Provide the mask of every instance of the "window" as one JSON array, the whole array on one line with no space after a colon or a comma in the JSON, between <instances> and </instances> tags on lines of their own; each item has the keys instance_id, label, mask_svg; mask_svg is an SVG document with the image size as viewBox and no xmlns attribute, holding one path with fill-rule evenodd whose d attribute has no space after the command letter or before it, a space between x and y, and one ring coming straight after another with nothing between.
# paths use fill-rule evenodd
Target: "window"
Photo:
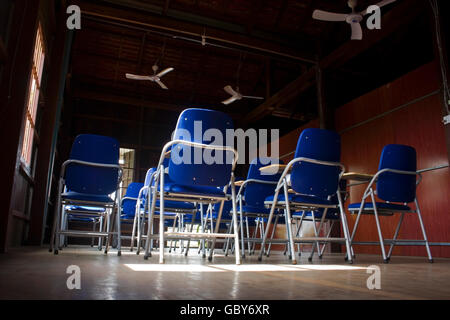
<instances>
[{"instance_id":1,"label":"window","mask_svg":"<svg viewBox=\"0 0 450 320\"><path fill-rule=\"evenodd\" d=\"M134 174L135 151L134 149L130 149L120 148L120 154L119 163L121 166L123 170L123 175L121 185L120 184L122 198L124 196L127 188L129 184L133 182Z\"/></svg>"},{"instance_id":2,"label":"window","mask_svg":"<svg viewBox=\"0 0 450 320\"><path fill-rule=\"evenodd\" d=\"M42 28L39 22L36 37L34 51L31 74L30 75L29 89L25 120L25 125L21 155L21 159L26 166L30 168L33 147L33 143L35 132L35 124L40 91L41 81L44 64L45 56Z\"/></svg>"}]
</instances>

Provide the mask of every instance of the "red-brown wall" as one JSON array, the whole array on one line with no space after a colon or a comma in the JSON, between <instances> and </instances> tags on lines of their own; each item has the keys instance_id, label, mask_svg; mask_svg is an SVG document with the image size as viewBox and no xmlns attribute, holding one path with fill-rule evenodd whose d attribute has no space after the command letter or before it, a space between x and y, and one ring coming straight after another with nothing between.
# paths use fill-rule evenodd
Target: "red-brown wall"
<instances>
[{"instance_id":1,"label":"red-brown wall","mask_svg":"<svg viewBox=\"0 0 450 320\"><path fill-rule=\"evenodd\" d=\"M435 63L425 65L395 81L373 91L337 109L335 119L336 131L341 132L342 144L342 162L348 171L370 173L376 173L382 149L385 145L393 143L410 145L416 148L418 156L418 170L448 164L444 127L442 121L442 110L439 93L434 93L439 89L439 77ZM433 242L450 242L450 169L447 168L423 173L423 179L418 188L417 194L429 240ZM370 216L362 216L355 241L371 241L378 240L374 218ZM298 137L302 130L309 127L318 127L318 121L313 121L279 139L280 156L295 150ZM406 239L421 239L420 227L416 215L406 216L399 237ZM392 217L381 217L381 225L385 238L392 238L400 215ZM423 256L427 253L423 247L403 247L394 249L394 255L410 255ZM365 186L351 187L348 203L360 202ZM433 246L432 253L435 257L450 257L450 247ZM356 253L380 253L380 246L355 246ZM392 112L356 127L346 130L350 127L382 114L388 111ZM357 216L348 215L350 231L352 229ZM431 93L435 94L419 101L415 100ZM408 103L404 108L393 110ZM284 160L290 160L291 155Z\"/></svg>"}]
</instances>

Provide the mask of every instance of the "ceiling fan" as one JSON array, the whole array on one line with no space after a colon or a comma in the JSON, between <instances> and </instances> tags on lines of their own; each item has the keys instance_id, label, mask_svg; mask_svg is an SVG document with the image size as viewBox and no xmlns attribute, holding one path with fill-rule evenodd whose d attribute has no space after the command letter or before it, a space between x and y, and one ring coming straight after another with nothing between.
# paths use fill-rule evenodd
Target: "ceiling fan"
<instances>
[{"instance_id":1,"label":"ceiling fan","mask_svg":"<svg viewBox=\"0 0 450 320\"><path fill-rule=\"evenodd\" d=\"M356 12L355 9L357 5L357 0L348 0L348 6L352 9L352 13L348 14L343 14L335 13L319 10L315 10L313 13L313 18L319 20L325 21L342 22L346 22L350 24L352 31L351 40L362 40L363 35L361 26L360 22L362 21L364 16L368 13L367 9L361 12ZM396 1L397 0L383 0L375 5L379 7L382 7Z\"/></svg>"},{"instance_id":2,"label":"ceiling fan","mask_svg":"<svg viewBox=\"0 0 450 320\"><path fill-rule=\"evenodd\" d=\"M165 69L157 74L158 69L159 69L158 65L155 64L152 68L154 74L150 76L144 76L127 73L126 76L127 79L136 80L147 80L152 82L156 82L161 88L166 90L168 89L166 85L161 81L161 78L168 73L174 70L175 69L171 67Z\"/></svg>"},{"instance_id":3,"label":"ceiling fan","mask_svg":"<svg viewBox=\"0 0 450 320\"><path fill-rule=\"evenodd\" d=\"M222 102L223 104L227 105L232 103L235 101L245 98L253 99L264 100L264 98L263 97L251 96L242 95L239 91L239 87L235 88L237 89L235 90L229 85L227 85L224 89L227 93L231 95L232 96L228 99Z\"/></svg>"},{"instance_id":4,"label":"ceiling fan","mask_svg":"<svg viewBox=\"0 0 450 320\"><path fill-rule=\"evenodd\" d=\"M222 104L228 105L236 101L240 100L244 98L261 100L265 100L264 99L263 97L251 96L242 95L240 92L239 87L240 72L242 67L242 60L245 59L245 54L243 58L242 52L240 53L238 70L237 71L236 80L237 84L236 89L234 89L229 85L225 86L224 89L231 97L224 101L222 101Z\"/></svg>"}]
</instances>

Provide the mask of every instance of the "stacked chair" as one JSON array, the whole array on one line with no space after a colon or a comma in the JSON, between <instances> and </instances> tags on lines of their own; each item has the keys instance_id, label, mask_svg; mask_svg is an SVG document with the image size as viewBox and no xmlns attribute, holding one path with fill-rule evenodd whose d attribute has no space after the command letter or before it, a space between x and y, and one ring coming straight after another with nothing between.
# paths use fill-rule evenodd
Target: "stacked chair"
<instances>
[{"instance_id":1,"label":"stacked chair","mask_svg":"<svg viewBox=\"0 0 450 320\"><path fill-rule=\"evenodd\" d=\"M339 188L339 182L345 170L344 166L340 163L340 137L336 132L319 129L306 129L300 135L295 153L295 157L287 166L281 175L276 187L274 195L266 198L265 204L270 207L270 211L258 259L262 259L269 229L276 209L284 210L287 228L289 254L293 264L297 264L295 252L294 243L338 242L346 245L347 253L351 252L350 238L341 194ZM310 211L313 215L316 210L323 210L325 217L329 209L338 209L344 234L343 238L320 237L304 238L295 238L292 233L292 216L291 211ZM330 200L335 194L337 198L337 203ZM352 256L347 260L352 263ZM290 178L288 181L288 173L290 173Z\"/></svg>"},{"instance_id":2,"label":"stacked chair","mask_svg":"<svg viewBox=\"0 0 450 320\"><path fill-rule=\"evenodd\" d=\"M59 181L50 248L56 255L62 247L61 239L65 237L98 237L105 240L105 253L107 253L111 239L114 235L120 239L120 215L117 210L120 202L120 191L119 186L122 175L122 170L119 164L119 142L113 138L96 135L84 134L76 137L72 147L69 159L63 163ZM101 221L101 231L70 230L66 222L66 208L71 206L82 209L69 212L80 217L87 217ZM120 240L117 247L119 256L121 253ZM110 197L114 193L114 199Z\"/></svg>"},{"instance_id":3,"label":"stacked chair","mask_svg":"<svg viewBox=\"0 0 450 320\"><path fill-rule=\"evenodd\" d=\"M164 227L169 227L176 228L178 222L178 227L182 229L183 215L188 214L194 214L196 210L196 206L192 203L171 201L164 201L163 210L160 210L161 204L161 200L156 200L154 207L152 204L152 200L151 196L155 189L156 179L158 171L157 168L152 168L147 171L145 182L139 193L136 208L133 226L133 230L131 240L132 244L130 249L132 252L136 233L137 233L137 253L139 256L141 248L142 241L148 237L142 233L146 224L152 234L154 230L154 219L160 219L160 212L164 211ZM151 251L153 247L153 237L150 241L150 246L148 254L143 258L148 259L151 255ZM155 209L153 215L149 215L151 208ZM171 180L165 172L166 182ZM163 164L168 164L168 159L164 159Z\"/></svg>"},{"instance_id":4,"label":"stacked chair","mask_svg":"<svg viewBox=\"0 0 450 320\"><path fill-rule=\"evenodd\" d=\"M292 215L293 220L296 220L297 229L296 232L296 237L298 237L304 221L312 222L312 224L315 236L318 237L322 231L325 232L325 227L326 223L329 223L329 228L325 235L329 239L334 227L339 225L335 222L339 222L341 217L339 209L333 208L324 209L322 208L313 212L304 210L296 212ZM326 247L329 242L324 242L322 247L320 241L314 242L308 259L311 263L316 249L317 249L319 259L322 259L323 253ZM341 180L339 186L343 201L344 203L348 196L347 188L347 184L345 180ZM336 195L334 195L329 199L338 206L339 201ZM298 252L299 256L301 256L300 244L297 244ZM317 227L316 223L320 225Z\"/></svg>"},{"instance_id":5,"label":"stacked chair","mask_svg":"<svg viewBox=\"0 0 450 320\"><path fill-rule=\"evenodd\" d=\"M69 223L88 224L86 225L92 224L92 231L95 232L98 226L99 232L103 227L104 218L107 213L105 208L100 207L78 206L73 205L63 206L61 221L64 230L69 228ZM60 245L67 247L68 243L68 238L62 234L60 237ZM98 237L98 249L102 251L102 237ZM92 237L91 243L91 247L93 247L95 243L95 237Z\"/></svg>"},{"instance_id":6,"label":"stacked chair","mask_svg":"<svg viewBox=\"0 0 450 320\"><path fill-rule=\"evenodd\" d=\"M368 185L363 195L361 202L350 204L348 209L352 214L357 213L357 216L351 239L353 242L360 220L362 214L374 216L376 224L382 254L383 262L388 263L391 257L393 249L395 245L425 245L429 262L433 262L429 244L416 195L416 189L422 178L419 172L417 173L417 160L416 150L410 146L390 144L384 147L380 159L378 171ZM410 214L417 215L423 236L423 240L398 240L399 233L405 214ZM379 216L392 216L396 213L400 213L400 218L393 239L387 240L383 238ZM390 249L386 255L385 244L390 245ZM415 203L415 209L411 208L411 203ZM376 195L382 201L376 201L375 196Z\"/></svg>"},{"instance_id":7,"label":"stacked chair","mask_svg":"<svg viewBox=\"0 0 450 320\"><path fill-rule=\"evenodd\" d=\"M244 222L246 227L248 250L249 255L253 252L257 241L257 231L260 230L260 242L262 242L264 231L264 222L266 222L270 212L265 206L264 202L266 198L274 193L277 184L280 178L280 174L262 174L259 169L270 164L278 164L281 162L277 159L257 158L250 163L247 179L242 183L237 195L238 207L240 222L240 231L242 251L242 257L245 257ZM254 225L254 230L253 239L249 239L249 223ZM275 215L279 212L275 210ZM253 242L251 246L250 241Z\"/></svg>"},{"instance_id":8,"label":"stacked chair","mask_svg":"<svg viewBox=\"0 0 450 320\"><path fill-rule=\"evenodd\" d=\"M134 223L135 218L136 208L138 198L140 190L144 187L143 183L133 182L128 185L125 195L121 198L121 202L119 207L121 215L121 222L125 224L129 224ZM131 240L133 236L125 236L122 232L121 236L121 240L127 239Z\"/></svg>"},{"instance_id":9,"label":"stacked chair","mask_svg":"<svg viewBox=\"0 0 450 320\"><path fill-rule=\"evenodd\" d=\"M234 186L235 179L234 172L238 155L236 150L217 141L206 143L203 139L203 133L208 131L221 133L221 137L226 137L226 129L234 129L232 119L227 115L221 112L210 110L193 108L185 110L180 114L174 135L174 139L164 146L155 174L155 183L151 189L147 233L144 258L148 258L150 254L150 240L159 238L159 262L164 263L165 240L211 239L211 244L208 260L212 260L215 244L217 238L233 238L235 242L236 264L240 264L239 242L236 214L236 196ZM213 233L201 232L197 233L187 232L164 232L164 226L165 214L159 216L159 230L157 235L151 226L156 210L157 201L159 201L159 212L167 212L165 205L167 200L176 202L187 203L196 206L200 204L207 206L220 203L217 219ZM233 234L219 232L224 202L231 199L227 194L228 185L231 189L232 211L234 230ZM171 150L168 171L169 183L165 174L166 168L164 162L169 149ZM210 162L202 154L208 154L219 161ZM202 133L199 138L195 129L201 122ZM223 191L221 186L227 186Z\"/></svg>"}]
</instances>

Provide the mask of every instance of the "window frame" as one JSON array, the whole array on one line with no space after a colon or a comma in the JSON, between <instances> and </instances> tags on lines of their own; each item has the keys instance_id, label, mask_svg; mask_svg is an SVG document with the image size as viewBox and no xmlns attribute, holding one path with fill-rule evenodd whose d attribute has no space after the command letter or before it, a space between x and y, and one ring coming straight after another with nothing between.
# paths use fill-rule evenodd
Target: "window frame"
<instances>
[{"instance_id":1,"label":"window frame","mask_svg":"<svg viewBox=\"0 0 450 320\"><path fill-rule=\"evenodd\" d=\"M39 138L36 126L37 115L39 107L39 103L42 98L42 79L46 58L46 46L42 22L38 21L36 32L33 56L29 80L25 112L20 160L23 166L26 170L30 171L32 167L33 157L33 151L36 141L39 141Z\"/></svg>"}]
</instances>

